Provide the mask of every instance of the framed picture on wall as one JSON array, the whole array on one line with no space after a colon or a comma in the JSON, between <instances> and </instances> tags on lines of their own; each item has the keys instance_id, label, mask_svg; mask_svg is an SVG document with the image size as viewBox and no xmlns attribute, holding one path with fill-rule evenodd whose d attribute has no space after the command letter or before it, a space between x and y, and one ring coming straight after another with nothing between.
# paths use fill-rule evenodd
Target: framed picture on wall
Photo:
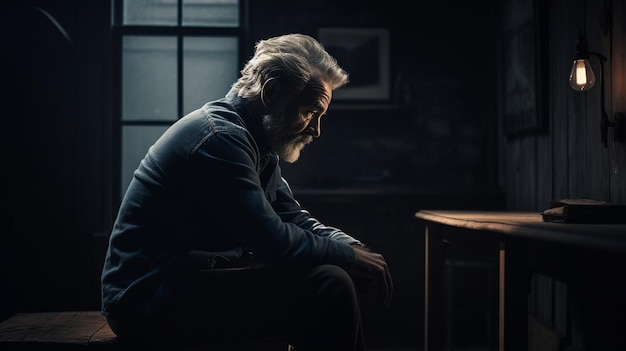
<instances>
[{"instance_id":1,"label":"framed picture on wall","mask_svg":"<svg viewBox=\"0 0 626 351\"><path fill-rule=\"evenodd\" d=\"M500 71L501 83L501 114L505 135L510 136L532 132L541 132L546 129L547 113L547 82L546 57L547 53L545 40L546 36L545 21L546 7L541 0L507 0L502 2L502 13L501 67Z\"/></svg>"},{"instance_id":2,"label":"framed picture on wall","mask_svg":"<svg viewBox=\"0 0 626 351\"><path fill-rule=\"evenodd\" d=\"M340 65L348 72L350 79L349 84L333 92L333 101L367 102L381 102L390 100L390 57L389 29L383 28L318 28L318 40L322 43L329 53L335 57Z\"/></svg>"}]
</instances>

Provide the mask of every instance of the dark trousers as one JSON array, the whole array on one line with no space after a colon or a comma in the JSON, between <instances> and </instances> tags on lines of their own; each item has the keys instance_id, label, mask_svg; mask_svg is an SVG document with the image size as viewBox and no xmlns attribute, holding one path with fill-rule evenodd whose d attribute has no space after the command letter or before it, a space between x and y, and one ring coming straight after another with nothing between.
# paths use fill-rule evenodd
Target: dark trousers
<instances>
[{"instance_id":1,"label":"dark trousers","mask_svg":"<svg viewBox=\"0 0 626 351\"><path fill-rule=\"evenodd\" d=\"M108 317L112 328L121 338L144 338L144 334L159 335L166 345L166 340L183 338L201 344L224 345L273 338L283 340L294 347L296 351L365 351L358 295L352 280L342 268L332 265L321 265L315 267L280 269L267 267L200 271L180 277L173 277L154 283L155 293L147 295L159 297L138 298L134 305Z\"/></svg>"}]
</instances>

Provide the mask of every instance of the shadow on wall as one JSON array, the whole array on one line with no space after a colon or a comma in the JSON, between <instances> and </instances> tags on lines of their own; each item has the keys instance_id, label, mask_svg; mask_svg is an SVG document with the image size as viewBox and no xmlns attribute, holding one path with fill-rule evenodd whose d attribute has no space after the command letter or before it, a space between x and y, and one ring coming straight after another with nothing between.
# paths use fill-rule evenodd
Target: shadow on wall
<instances>
[{"instance_id":1,"label":"shadow on wall","mask_svg":"<svg viewBox=\"0 0 626 351\"><path fill-rule=\"evenodd\" d=\"M73 96L73 48L69 35L50 13L36 6L8 4L4 3L1 11L0 70L3 99L0 112L3 121L2 134L2 171L0 193L5 209L2 213L3 233L0 258L3 282L0 317L5 317L19 310L43 309L71 302L75 294L64 290L75 277L71 274L77 270L73 263L76 242L72 242L73 224L73 194L73 130L72 119L75 114Z\"/></svg>"}]
</instances>

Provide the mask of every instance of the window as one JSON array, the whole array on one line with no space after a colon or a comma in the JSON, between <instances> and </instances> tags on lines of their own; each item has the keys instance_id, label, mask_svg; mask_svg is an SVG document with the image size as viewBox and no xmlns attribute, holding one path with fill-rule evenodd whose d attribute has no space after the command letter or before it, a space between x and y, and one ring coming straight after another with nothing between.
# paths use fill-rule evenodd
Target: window
<instances>
[{"instance_id":1,"label":"window","mask_svg":"<svg viewBox=\"0 0 626 351\"><path fill-rule=\"evenodd\" d=\"M186 114L200 107L207 101L223 97L238 76L241 63L240 50L243 34L243 6L239 0L113 0L112 24L114 45L118 50L114 55L114 117L119 121L117 131L119 146L118 170L120 195L124 193L132 177L134 171L152 143L174 122Z\"/></svg>"}]
</instances>

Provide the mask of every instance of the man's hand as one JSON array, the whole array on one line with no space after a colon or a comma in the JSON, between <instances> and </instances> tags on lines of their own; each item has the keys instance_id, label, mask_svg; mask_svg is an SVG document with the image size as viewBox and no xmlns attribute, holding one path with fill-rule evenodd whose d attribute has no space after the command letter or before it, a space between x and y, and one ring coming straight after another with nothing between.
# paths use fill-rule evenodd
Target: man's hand
<instances>
[{"instance_id":1,"label":"man's hand","mask_svg":"<svg viewBox=\"0 0 626 351\"><path fill-rule=\"evenodd\" d=\"M373 252L365 248L357 246L353 246L355 254L355 262L348 272L353 278L362 294L366 296L371 296L375 299L381 301L387 306L389 305L393 290L393 284L388 266L384 258L381 254Z\"/></svg>"}]
</instances>

